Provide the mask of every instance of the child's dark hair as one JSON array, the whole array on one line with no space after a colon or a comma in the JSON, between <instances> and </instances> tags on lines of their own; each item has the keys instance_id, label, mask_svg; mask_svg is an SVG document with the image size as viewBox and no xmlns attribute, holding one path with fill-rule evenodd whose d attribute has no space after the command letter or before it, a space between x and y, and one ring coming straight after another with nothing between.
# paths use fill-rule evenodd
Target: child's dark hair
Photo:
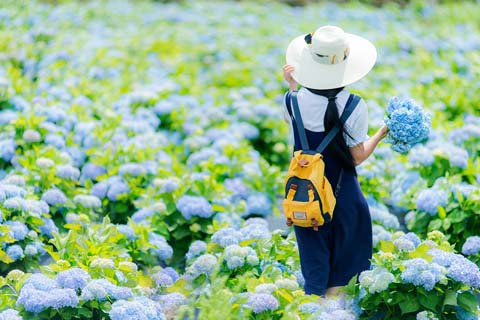
<instances>
[{"instance_id":1,"label":"child's dark hair","mask_svg":"<svg viewBox=\"0 0 480 320\"><path fill-rule=\"evenodd\" d=\"M322 95L328 99L328 104L324 119L324 124L325 132L327 132L337 124L340 120L340 118L336 104L336 97L339 92L343 90L343 87L339 88L325 90L321 90L308 88L305 88L315 94ZM345 133L351 138L352 138L348 131L342 126L339 132L328 146L327 148L337 155L340 159L344 167L350 170L355 171L355 166L354 161L349 148L346 143L343 133Z\"/></svg>"}]
</instances>

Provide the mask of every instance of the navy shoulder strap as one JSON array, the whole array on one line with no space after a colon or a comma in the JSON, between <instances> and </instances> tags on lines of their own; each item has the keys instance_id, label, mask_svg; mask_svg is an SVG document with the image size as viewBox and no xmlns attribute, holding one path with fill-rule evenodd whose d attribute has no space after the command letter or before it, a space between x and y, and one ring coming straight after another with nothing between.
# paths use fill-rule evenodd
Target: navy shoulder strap
<instances>
[{"instance_id":1,"label":"navy shoulder strap","mask_svg":"<svg viewBox=\"0 0 480 320\"><path fill-rule=\"evenodd\" d=\"M350 94L346 104L345 108L340 117L340 125L344 125L346 121L352 113L360 101L361 99L358 95ZM315 152L322 153L328 145L338 133L341 127L337 124L337 125L333 127L317 148Z\"/></svg>"},{"instance_id":2,"label":"navy shoulder strap","mask_svg":"<svg viewBox=\"0 0 480 320\"><path fill-rule=\"evenodd\" d=\"M303 151L309 150L308 142L300 112L298 104L297 95L298 91L292 91L287 93L286 100L287 109L290 115L296 126L297 132L299 136L302 149ZM293 116L291 110L291 108L293 104Z\"/></svg>"}]
</instances>

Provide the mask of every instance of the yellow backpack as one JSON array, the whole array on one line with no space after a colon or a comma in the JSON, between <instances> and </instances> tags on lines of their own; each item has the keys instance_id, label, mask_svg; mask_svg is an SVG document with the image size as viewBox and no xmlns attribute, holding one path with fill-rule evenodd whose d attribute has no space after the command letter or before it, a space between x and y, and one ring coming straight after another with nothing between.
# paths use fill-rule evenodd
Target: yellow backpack
<instances>
[{"instance_id":1,"label":"yellow backpack","mask_svg":"<svg viewBox=\"0 0 480 320\"><path fill-rule=\"evenodd\" d=\"M325 166L322 153L327 146L340 131L340 125L343 125L360 101L360 97L352 94L348 98L345 108L340 118L340 123L333 127L315 150L310 151L298 104L297 95L297 91L287 92L286 99L287 109L291 117L294 130L296 129L301 143L302 150L296 151L290 163L285 182L285 197L283 201L284 214L287 219L287 225L290 226L293 224L302 227L313 227L315 231L320 226L331 221L336 203L336 197L339 191L343 174L343 169L341 170L337 185L334 193L330 183L324 174ZM293 115L291 108L293 103Z\"/></svg>"}]
</instances>

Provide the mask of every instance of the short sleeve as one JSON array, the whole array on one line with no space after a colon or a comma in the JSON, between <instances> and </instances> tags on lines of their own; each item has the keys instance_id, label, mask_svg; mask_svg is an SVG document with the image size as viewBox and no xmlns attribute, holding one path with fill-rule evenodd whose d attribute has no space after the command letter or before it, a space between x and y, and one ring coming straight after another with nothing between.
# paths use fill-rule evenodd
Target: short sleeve
<instances>
[{"instance_id":1,"label":"short sleeve","mask_svg":"<svg viewBox=\"0 0 480 320\"><path fill-rule=\"evenodd\" d=\"M349 147L352 147L368 140L368 114L367 105L362 98L350 117L346 120L345 128L348 134L345 133L344 135L346 143Z\"/></svg>"}]
</instances>

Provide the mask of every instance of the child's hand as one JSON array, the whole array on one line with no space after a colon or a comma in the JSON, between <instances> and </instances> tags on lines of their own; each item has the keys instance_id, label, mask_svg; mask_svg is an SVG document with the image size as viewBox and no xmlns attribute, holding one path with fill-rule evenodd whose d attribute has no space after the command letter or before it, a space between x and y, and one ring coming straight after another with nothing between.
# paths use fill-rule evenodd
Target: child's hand
<instances>
[{"instance_id":1,"label":"child's hand","mask_svg":"<svg viewBox=\"0 0 480 320\"><path fill-rule=\"evenodd\" d=\"M284 78L289 84L290 90L297 90L298 86L298 84L293 78L291 74L294 70L294 67L291 65L286 64L283 68L283 74Z\"/></svg>"},{"instance_id":2,"label":"child's hand","mask_svg":"<svg viewBox=\"0 0 480 320\"><path fill-rule=\"evenodd\" d=\"M387 126L385 125L383 125L379 130L381 135L381 139L385 138L387 135L389 130Z\"/></svg>"}]
</instances>

